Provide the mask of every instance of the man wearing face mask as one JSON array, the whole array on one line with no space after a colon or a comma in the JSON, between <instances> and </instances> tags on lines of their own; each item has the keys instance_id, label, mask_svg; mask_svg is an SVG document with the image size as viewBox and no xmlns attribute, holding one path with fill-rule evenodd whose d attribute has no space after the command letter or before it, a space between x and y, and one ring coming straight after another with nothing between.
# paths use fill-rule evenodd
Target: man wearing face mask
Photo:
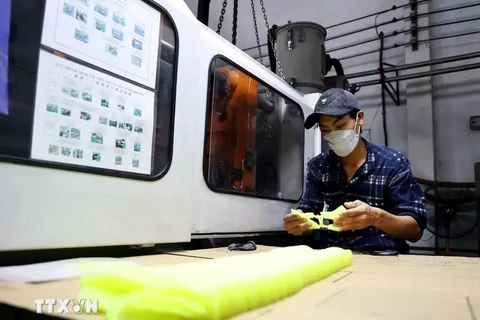
<instances>
[{"instance_id":1,"label":"man wearing face mask","mask_svg":"<svg viewBox=\"0 0 480 320\"><path fill-rule=\"evenodd\" d=\"M304 212L311 212L318 214L324 211L332 211L342 205L347 209L339 218L334 221L334 225L340 228L341 232L318 230L310 232L310 221L289 214L284 217L284 225L287 231L294 235L302 235L316 248L339 246L358 251L406 251L406 240L414 242L419 240L426 226L426 214L424 194L412 173L409 162L399 151L372 143L360 137L364 116L354 95L342 89L329 89L321 96L314 109L314 113L308 116L305 122L305 128L310 129L318 124L324 139L332 150L321 154L309 161L307 168L306 188L297 209Z\"/></svg>"}]
</instances>

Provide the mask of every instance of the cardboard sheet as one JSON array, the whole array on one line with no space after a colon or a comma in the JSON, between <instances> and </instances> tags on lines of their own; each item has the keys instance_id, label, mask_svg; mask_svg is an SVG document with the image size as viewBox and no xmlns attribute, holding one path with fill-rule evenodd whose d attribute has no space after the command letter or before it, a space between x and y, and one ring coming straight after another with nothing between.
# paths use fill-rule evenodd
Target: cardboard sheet
<instances>
[{"instance_id":1,"label":"cardboard sheet","mask_svg":"<svg viewBox=\"0 0 480 320\"><path fill-rule=\"evenodd\" d=\"M332 286L328 287L314 286L303 291L295 297L278 304L234 318L236 320L259 319L265 320L270 319L315 319L319 318L348 320L379 319L394 319L398 320L423 319L476 319L474 312L479 312L470 308L466 297L458 293L439 293L432 290L416 290L391 287L371 288L366 284L362 286Z\"/></svg>"},{"instance_id":2,"label":"cardboard sheet","mask_svg":"<svg viewBox=\"0 0 480 320\"><path fill-rule=\"evenodd\" d=\"M391 320L444 319L480 320L480 258L441 257L431 256L411 256L383 257L364 255L354 255L354 262L353 266L301 291L296 295L280 302L233 318L235 320L259 319L266 320L316 319L320 317L331 319L386 319ZM0 302L19 308L35 311L33 300L39 298L74 298L80 289L80 280L74 279L40 284L10 283L0 283ZM177 252L171 254L128 258L146 264L173 264L197 261L202 259L244 254L252 254L273 249L261 246L255 252L232 252L224 248ZM106 318L100 315L61 315L65 318L97 320ZM8 318L8 312L12 312L10 308L0 307L1 315L6 315L6 319L27 319L17 316Z\"/></svg>"},{"instance_id":3,"label":"cardboard sheet","mask_svg":"<svg viewBox=\"0 0 480 320\"><path fill-rule=\"evenodd\" d=\"M437 256L411 256L384 257L356 254L353 265L342 272L342 276L330 281L324 281L307 288L295 296L278 303L234 318L236 320L259 319L263 320L284 319L313 319L320 316L335 319L393 319L397 320L436 319L461 319L476 320L480 319L480 258L443 257Z\"/></svg>"},{"instance_id":4,"label":"cardboard sheet","mask_svg":"<svg viewBox=\"0 0 480 320\"><path fill-rule=\"evenodd\" d=\"M123 259L113 258L83 258L63 260L23 265L17 266L0 267L0 281L9 282L22 282L35 283L62 280L76 278L96 272L107 272L137 265L152 265L178 263L189 261L188 257L181 255L165 255L156 255L132 257Z\"/></svg>"},{"instance_id":5,"label":"cardboard sheet","mask_svg":"<svg viewBox=\"0 0 480 320\"><path fill-rule=\"evenodd\" d=\"M179 255L186 256L204 258L218 258L222 257L243 255L252 254L270 251L277 247L257 245L257 250L253 251L231 251L226 247L215 248L209 249L191 250L179 251L168 251L164 253L166 253Z\"/></svg>"},{"instance_id":6,"label":"cardboard sheet","mask_svg":"<svg viewBox=\"0 0 480 320\"><path fill-rule=\"evenodd\" d=\"M442 281L442 277L434 277L425 282L423 277L411 277L407 275L384 275L379 277L373 274L365 274L352 272L349 276L333 283L322 282L307 288L295 296L279 303L233 318L237 320L258 319L266 320L281 319L314 319L320 316L330 319L396 319L400 320L429 319L478 319L480 308L478 290L480 284L477 280L473 283L465 279L461 281Z\"/></svg>"},{"instance_id":7,"label":"cardboard sheet","mask_svg":"<svg viewBox=\"0 0 480 320\"><path fill-rule=\"evenodd\" d=\"M385 274L398 274L400 275L407 274L411 276L436 276L451 277L455 278L464 277L471 279L480 277L480 259L469 257L451 257L433 256L411 255L389 256L382 257L359 254L354 256L354 264L345 271L352 271L364 273Z\"/></svg>"},{"instance_id":8,"label":"cardboard sheet","mask_svg":"<svg viewBox=\"0 0 480 320\"><path fill-rule=\"evenodd\" d=\"M77 277L76 279L62 280L36 284L0 281L0 315L2 320L16 319L24 319L15 312L15 317L8 318L7 315L12 309L1 305L2 303L9 306L30 311L30 313L36 313L35 299L48 299L52 298L61 299L73 299L77 297L81 287L80 281ZM156 255L140 256L124 258L128 260L145 265L167 265L198 261L204 258L187 257L178 255L160 254ZM76 314L66 315L65 314L59 315L55 314L55 318L80 319L87 319L92 320L105 319L104 315L80 315Z\"/></svg>"},{"instance_id":9,"label":"cardboard sheet","mask_svg":"<svg viewBox=\"0 0 480 320\"><path fill-rule=\"evenodd\" d=\"M139 263L123 259L107 258L80 258L76 259L72 259L16 266L0 267L0 280L14 282L26 282L35 283L39 282L52 281L75 278L94 273L103 272L108 272L138 265Z\"/></svg>"},{"instance_id":10,"label":"cardboard sheet","mask_svg":"<svg viewBox=\"0 0 480 320\"><path fill-rule=\"evenodd\" d=\"M149 255L132 257L124 258L141 264L148 265L167 265L184 263L203 260L206 258L200 257L189 257L181 255L159 254L154 255Z\"/></svg>"}]
</instances>

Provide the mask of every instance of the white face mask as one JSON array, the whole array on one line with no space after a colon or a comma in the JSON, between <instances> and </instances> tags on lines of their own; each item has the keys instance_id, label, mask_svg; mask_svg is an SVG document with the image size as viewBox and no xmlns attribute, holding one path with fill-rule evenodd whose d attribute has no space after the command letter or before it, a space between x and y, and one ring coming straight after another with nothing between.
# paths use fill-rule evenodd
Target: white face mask
<instances>
[{"instance_id":1,"label":"white face mask","mask_svg":"<svg viewBox=\"0 0 480 320\"><path fill-rule=\"evenodd\" d=\"M343 130L339 130L333 131L326 135L325 135L324 139L326 140L330 147L337 155L341 157L345 157L349 155L355 148L358 145L360 134L356 132L357 123L358 119L358 113L355 123L354 129Z\"/></svg>"}]
</instances>

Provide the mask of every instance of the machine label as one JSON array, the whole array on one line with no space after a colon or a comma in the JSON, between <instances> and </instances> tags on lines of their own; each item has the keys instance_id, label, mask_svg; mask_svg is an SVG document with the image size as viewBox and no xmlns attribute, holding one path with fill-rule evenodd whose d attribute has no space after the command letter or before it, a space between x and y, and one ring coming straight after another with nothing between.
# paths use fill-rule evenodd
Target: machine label
<instances>
[{"instance_id":1,"label":"machine label","mask_svg":"<svg viewBox=\"0 0 480 320\"><path fill-rule=\"evenodd\" d=\"M161 13L140 0L100 0L96 1L82 0L47 0L42 39L42 44L137 82L155 89L157 70L157 65L159 50L159 37L161 30Z\"/></svg>"},{"instance_id":2,"label":"machine label","mask_svg":"<svg viewBox=\"0 0 480 320\"><path fill-rule=\"evenodd\" d=\"M40 54L36 93L31 157L35 159L99 168L147 174L151 174L151 169L153 142L155 93L52 54L41 50Z\"/></svg>"}]
</instances>

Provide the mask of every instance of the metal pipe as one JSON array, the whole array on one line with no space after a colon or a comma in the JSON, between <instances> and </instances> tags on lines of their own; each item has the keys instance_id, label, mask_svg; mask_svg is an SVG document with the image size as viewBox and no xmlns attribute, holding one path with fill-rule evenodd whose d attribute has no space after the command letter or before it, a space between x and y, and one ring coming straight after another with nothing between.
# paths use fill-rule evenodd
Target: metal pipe
<instances>
[{"instance_id":1,"label":"metal pipe","mask_svg":"<svg viewBox=\"0 0 480 320\"><path fill-rule=\"evenodd\" d=\"M256 60L262 58L268 57L270 55L268 54L261 54L263 55L253 56L251 57L254 58Z\"/></svg>"},{"instance_id":2,"label":"metal pipe","mask_svg":"<svg viewBox=\"0 0 480 320\"><path fill-rule=\"evenodd\" d=\"M474 249L453 248L450 248L450 251L454 251L458 253L460 252L465 253L476 253L480 255L480 253L478 250ZM435 251L435 248L428 247L422 246L410 246L409 249L411 251L416 251L414 250L421 251ZM442 248L438 248L438 251L446 250L448 248L443 247ZM412 253L409 254L412 255ZM439 254L437 253L436 253L437 255Z\"/></svg>"},{"instance_id":3,"label":"metal pipe","mask_svg":"<svg viewBox=\"0 0 480 320\"><path fill-rule=\"evenodd\" d=\"M332 40L340 38L354 34L363 32L371 29L376 28L394 23L408 19L410 19L410 17L407 17L398 19L394 17L391 21L389 21L378 24L371 26L365 27L361 29L356 30L345 33L330 37L325 40L326 41Z\"/></svg>"},{"instance_id":4,"label":"metal pipe","mask_svg":"<svg viewBox=\"0 0 480 320\"><path fill-rule=\"evenodd\" d=\"M379 37L380 35L380 45L379 64L380 78L382 89L381 93L382 101L382 118L384 137L384 145L388 147L388 137L386 121L386 111L385 82L385 78L383 70L383 54L384 36L383 32L380 32Z\"/></svg>"},{"instance_id":5,"label":"metal pipe","mask_svg":"<svg viewBox=\"0 0 480 320\"><path fill-rule=\"evenodd\" d=\"M267 43L265 43L260 45L259 45L246 48L242 49L244 51L248 51L254 49L258 49L256 48L267 46Z\"/></svg>"},{"instance_id":6,"label":"metal pipe","mask_svg":"<svg viewBox=\"0 0 480 320\"><path fill-rule=\"evenodd\" d=\"M350 20L326 27L326 29L328 29L344 25L350 23L358 21L375 16L387 13L388 12L403 8L411 5L409 4L403 4L405 5L397 6L392 6L392 8L370 14L360 17ZM416 2L419 4L424 2L428 2L431 0L423 0Z\"/></svg>"},{"instance_id":7,"label":"metal pipe","mask_svg":"<svg viewBox=\"0 0 480 320\"><path fill-rule=\"evenodd\" d=\"M475 17L477 18L472 18L461 20L450 22L445 22L437 24L425 26L417 27L417 31L443 26L462 23L480 20L480 17ZM328 50L326 53L330 53L336 51L345 49L364 44L376 41L378 40L378 36L370 39L342 46ZM407 34L411 32L411 30L403 30L401 31L394 31L391 33L384 36L384 38L387 38L395 36L402 34Z\"/></svg>"},{"instance_id":8,"label":"metal pipe","mask_svg":"<svg viewBox=\"0 0 480 320\"><path fill-rule=\"evenodd\" d=\"M329 29L337 27L343 25L358 21L371 17L387 13L387 12L397 10L395 9L400 9L411 5L409 4L403 4L405 5L397 6L392 6L392 8L370 14L350 20L326 27L325 28L325 29ZM241 50L246 51L258 48L259 46L251 46L253 47L248 47ZM420 4L424 2L428 2L432 0L422 0L416 3ZM260 47L267 46L267 43L263 43L265 44L261 44Z\"/></svg>"},{"instance_id":9,"label":"metal pipe","mask_svg":"<svg viewBox=\"0 0 480 320\"><path fill-rule=\"evenodd\" d=\"M406 75L396 77L386 78L382 81L387 82L402 81L438 75L451 73L465 71L480 68L480 63L471 64L459 66L424 72L422 72ZM362 87L376 85L381 83L380 78L375 80L366 81L355 83L355 85Z\"/></svg>"},{"instance_id":10,"label":"metal pipe","mask_svg":"<svg viewBox=\"0 0 480 320\"><path fill-rule=\"evenodd\" d=\"M208 27L209 14L210 4L210 0L198 0L197 17L198 20Z\"/></svg>"},{"instance_id":11,"label":"metal pipe","mask_svg":"<svg viewBox=\"0 0 480 320\"><path fill-rule=\"evenodd\" d=\"M435 38L432 38L424 40L419 40L418 43L422 43L432 41L450 38L454 37L458 37L468 35L476 34L480 33L480 30L476 31L460 34L448 35ZM345 60L379 52L379 49L374 49L376 50L368 51L349 56L343 57L338 60ZM402 44L395 44L389 47L384 48L384 50L388 50L400 47L409 45L411 43L407 42ZM268 56L265 54L257 56L253 56L252 58L257 59L262 58ZM464 22L476 20L480 20L480 17L473 19L468 19L461 22ZM374 41L379 39L375 38L376 39L369 40L365 43ZM437 27L445 24L434 25ZM384 37L388 37L393 35L389 35ZM332 50L326 52L328 53L332 51ZM424 27L425 29L428 27ZM422 28L417 28L420 29ZM358 43L361 44L363 43ZM342 48L337 48L340 49Z\"/></svg>"},{"instance_id":12,"label":"metal pipe","mask_svg":"<svg viewBox=\"0 0 480 320\"><path fill-rule=\"evenodd\" d=\"M420 178L416 177L417 180L420 184L432 187L456 188L465 189L475 189L476 186L474 182L473 183L469 182L454 182L438 181L434 181Z\"/></svg>"},{"instance_id":13,"label":"metal pipe","mask_svg":"<svg viewBox=\"0 0 480 320\"><path fill-rule=\"evenodd\" d=\"M371 29L390 24L411 19L413 17L411 16L406 16L408 17L398 18L400 19L394 18L390 21L385 22L371 26L360 29L331 37L328 38L324 41L327 41L336 39L354 34L366 31ZM417 18L419 17L426 16L438 13L446 12L456 10L468 8L476 6L480 6L480 2L477 3L461 6L453 8L442 9L419 14L412 16Z\"/></svg>"},{"instance_id":14,"label":"metal pipe","mask_svg":"<svg viewBox=\"0 0 480 320\"><path fill-rule=\"evenodd\" d=\"M475 3L477 4L472 4L453 8L443 9L438 10L420 14L417 14L416 17L418 17L439 13L461 9L472 7L480 5L480 3ZM392 21L382 24L374 25L360 31L356 31L347 33L342 36L344 36L368 30L373 28L377 28L381 26L393 23L410 19L412 17L407 17L398 19L394 18ZM247 51L253 49L258 48L258 46L253 46L245 49L243 49L243 51ZM267 43L259 45L262 47L267 45ZM328 40L332 40L333 38L327 38L326 41ZM339 38L341 36L337 36L334 38ZM373 40L369 41L365 43L367 43L373 41ZM328 51L332 53L333 50ZM441 24L437 25L435 26L441 26L439 25ZM377 38L374 39L377 40Z\"/></svg>"},{"instance_id":15,"label":"metal pipe","mask_svg":"<svg viewBox=\"0 0 480 320\"><path fill-rule=\"evenodd\" d=\"M480 58L480 51L466 54L459 55L442 58L414 63L391 67L384 69L384 73L407 70L417 68L453 62L459 61L476 58ZM363 72L355 73L346 75L346 78L349 79L370 76L379 74L379 69L374 69L376 70L371 70Z\"/></svg>"},{"instance_id":16,"label":"metal pipe","mask_svg":"<svg viewBox=\"0 0 480 320\"><path fill-rule=\"evenodd\" d=\"M342 50L353 47L365 44L376 41L378 41L378 37L376 37L358 42L351 44L346 45L337 47L326 51L326 53L330 53L336 51ZM392 33L384 36L384 38L386 38L398 35L399 34L403 33L402 31L398 32L399 31L393 31Z\"/></svg>"},{"instance_id":17,"label":"metal pipe","mask_svg":"<svg viewBox=\"0 0 480 320\"><path fill-rule=\"evenodd\" d=\"M480 51L476 52L448 57L425 61L386 68L384 68L384 73L396 72L401 71L423 67L436 65L441 64L454 62L471 59L480 58ZM378 75L380 73L378 69L374 69L376 70L371 70L362 72L349 74L345 75L346 78L349 79ZM269 67L268 63L265 67Z\"/></svg>"},{"instance_id":18,"label":"metal pipe","mask_svg":"<svg viewBox=\"0 0 480 320\"><path fill-rule=\"evenodd\" d=\"M449 35L432 38L424 40L419 40L418 43L421 43L444 39L457 37L471 35L480 33L480 30L476 30L478 31L474 31L460 34ZM358 57L361 56L375 53L379 52L379 48L374 50L365 52L345 57L339 58L337 59L341 60L345 60ZM384 48L384 51L396 48L411 45L409 44L411 43L408 42L401 44L395 44L389 47Z\"/></svg>"}]
</instances>

